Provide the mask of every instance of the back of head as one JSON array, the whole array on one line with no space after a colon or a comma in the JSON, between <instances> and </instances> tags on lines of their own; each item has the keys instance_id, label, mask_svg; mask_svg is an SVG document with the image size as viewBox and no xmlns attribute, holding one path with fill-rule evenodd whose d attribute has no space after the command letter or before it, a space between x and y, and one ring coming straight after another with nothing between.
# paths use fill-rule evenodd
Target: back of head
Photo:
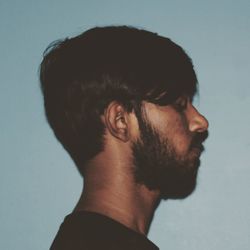
<instances>
[{"instance_id":1,"label":"back of head","mask_svg":"<svg viewBox=\"0 0 250 250\"><path fill-rule=\"evenodd\" d=\"M40 69L40 75L41 85L44 97L44 102L47 118L56 136L72 157L81 172L85 163L101 151L104 145L103 138L105 128L100 118L108 104L115 100L123 105L128 112L132 111L135 103L140 104L143 100L160 105L166 105L171 103L182 94L193 96L196 91L197 79L190 59L181 47L173 43L170 39L159 36L155 33L125 26L98 28L91 29L78 36L53 43L45 52Z\"/></svg>"}]
</instances>

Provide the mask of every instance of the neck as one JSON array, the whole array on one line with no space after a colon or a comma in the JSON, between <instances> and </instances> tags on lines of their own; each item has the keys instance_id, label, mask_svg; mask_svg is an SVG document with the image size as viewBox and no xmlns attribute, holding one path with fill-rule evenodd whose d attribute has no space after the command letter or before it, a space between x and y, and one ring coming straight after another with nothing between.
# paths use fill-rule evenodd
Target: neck
<instances>
[{"instance_id":1,"label":"neck","mask_svg":"<svg viewBox=\"0 0 250 250\"><path fill-rule=\"evenodd\" d=\"M147 234L155 210L159 202L159 191L150 191L143 185L138 185L127 175L123 175L117 172L113 172L107 176L106 174L98 175L93 175L92 176L92 171L87 173L86 172L83 191L79 201L75 208L75 211L82 211L80 210L96 212L107 216L117 221L133 230L145 235ZM92 165L89 169L94 169ZM93 172L96 172L96 168Z\"/></svg>"}]
</instances>

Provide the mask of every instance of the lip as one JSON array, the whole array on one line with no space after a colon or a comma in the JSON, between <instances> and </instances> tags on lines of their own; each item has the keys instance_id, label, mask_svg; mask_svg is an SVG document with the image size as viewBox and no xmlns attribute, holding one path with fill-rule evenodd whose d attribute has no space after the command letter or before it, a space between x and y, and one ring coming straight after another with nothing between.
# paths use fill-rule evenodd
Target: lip
<instances>
[{"instance_id":1,"label":"lip","mask_svg":"<svg viewBox=\"0 0 250 250\"><path fill-rule=\"evenodd\" d=\"M200 156L201 154L204 150L204 146L201 144L197 145L193 145L192 150L193 151L198 155Z\"/></svg>"}]
</instances>

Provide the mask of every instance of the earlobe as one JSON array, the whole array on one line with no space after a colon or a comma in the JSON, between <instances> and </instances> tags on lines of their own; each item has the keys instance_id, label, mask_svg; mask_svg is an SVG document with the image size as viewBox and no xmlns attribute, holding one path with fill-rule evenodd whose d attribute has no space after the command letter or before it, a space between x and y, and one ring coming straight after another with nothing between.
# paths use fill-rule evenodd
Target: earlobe
<instances>
[{"instance_id":1,"label":"earlobe","mask_svg":"<svg viewBox=\"0 0 250 250\"><path fill-rule=\"evenodd\" d=\"M108 106L104 113L105 120L105 124L107 128L110 133L111 134L118 139L126 143L129 139L128 120L128 114L124 107L120 104L114 101L108 105Z\"/></svg>"}]
</instances>

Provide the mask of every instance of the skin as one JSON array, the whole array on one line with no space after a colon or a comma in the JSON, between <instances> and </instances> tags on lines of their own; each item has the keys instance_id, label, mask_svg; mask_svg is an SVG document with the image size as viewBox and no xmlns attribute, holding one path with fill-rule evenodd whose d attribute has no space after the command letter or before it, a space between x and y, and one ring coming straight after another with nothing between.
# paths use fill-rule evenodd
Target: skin
<instances>
[{"instance_id":1,"label":"skin","mask_svg":"<svg viewBox=\"0 0 250 250\"><path fill-rule=\"evenodd\" d=\"M150 190L142 184L136 183L133 174L133 170L131 143L138 139L140 135L137 119L134 112L127 113L123 106L116 102L111 102L107 108L102 118L106 128L104 150L91 160L85 167L83 192L78 203L75 208L75 212L82 210L96 212L107 216L119 222L133 230L142 234L146 235L156 207L159 203L160 195L160 190ZM208 130L208 122L205 117L201 115L187 98L178 101L184 108L181 113L173 105L164 106L160 106L147 102L143 102L143 107L148 120L159 132L162 136L167 135L176 151L179 155L188 158L191 162L195 157L199 157L201 152L197 149L190 149L191 140L194 133L200 133Z\"/></svg>"},{"instance_id":2,"label":"skin","mask_svg":"<svg viewBox=\"0 0 250 250\"><path fill-rule=\"evenodd\" d=\"M177 154L182 157L188 159L186 160L192 161L195 157L200 156L201 151L196 148L191 148L191 143L193 138L196 133L202 133L208 129L208 122L206 118L198 112L198 111L192 104L188 97L182 96L176 100L176 105L159 106L151 103L146 103L146 107L145 112L151 125L158 130L159 134L168 138L173 146Z\"/></svg>"}]
</instances>

